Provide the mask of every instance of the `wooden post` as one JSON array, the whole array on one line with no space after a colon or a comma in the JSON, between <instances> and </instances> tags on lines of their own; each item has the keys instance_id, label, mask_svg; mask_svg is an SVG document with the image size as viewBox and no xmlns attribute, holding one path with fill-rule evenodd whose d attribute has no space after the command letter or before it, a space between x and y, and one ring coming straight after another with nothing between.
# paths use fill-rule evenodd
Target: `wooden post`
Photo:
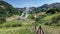
<instances>
[{"instance_id":1,"label":"wooden post","mask_svg":"<svg viewBox=\"0 0 60 34\"><path fill-rule=\"evenodd\" d=\"M40 34L41 34L41 26L39 27L40 31Z\"/></svg>"},{"instance_id":2,"label":"wooden post","mask_svg":"<svg viewBox=\"0 0 60 34\"><path fill-rule=\"evenodd\" d=\"M35 34L36 34L36 25L35 27Z\"/></svg>"},{"instance_id":3,"label":"wooden post","mask_svg":"<svg viewBox=\"0 0 60 34\"><path fill-rule=\"evenodd\" d=\"M35 34L47 34L45 32L41 26L38 28L35 26Z\"/></svg>"}]
</instances>

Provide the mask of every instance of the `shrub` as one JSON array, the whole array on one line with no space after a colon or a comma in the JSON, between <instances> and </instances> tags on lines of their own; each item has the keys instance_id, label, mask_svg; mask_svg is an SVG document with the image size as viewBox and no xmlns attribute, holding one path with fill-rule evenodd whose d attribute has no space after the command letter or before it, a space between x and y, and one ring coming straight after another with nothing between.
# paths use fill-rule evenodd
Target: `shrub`
<instances>
[{"instance_id":1,"label":"shrub","mask_svg":"<svg viewBox=\"0 0 60 34\"><path fill-rule=\"evenodd\" d=\"M49 25L50 24L46 22L45 25Z\"/></svg>"},{"instance_id":2,"label":"shrub","mask_svg":"<svg viewBox=\"0 0 60 34\"><path fill-rule=\"evenodd\" d=\"M4 18L0 18L0 24L4 23L5 21L6 23L6 19Z\"/></svg>"},{"instance_id":3,"label":"shrub","mask_svg":"<svg viewBox=\"0 0 60 34\"><path fill-rule=\"evenodd\" d=\"M12 27L19 27L23 25L21 24L16 24L12 25Z\"/></svg>"},{"instance_id":4,"label":"shrub","mask_svg":"<svg viewBox=\"0 0 60 34\"><path fill-rule=\"evenodd\" d=\"M59 26L60 24L59 23L60 19L60 15L52 18L52 22L49 24L52 25L52 24L55 25Z\"/></svg>"}]
</instances>

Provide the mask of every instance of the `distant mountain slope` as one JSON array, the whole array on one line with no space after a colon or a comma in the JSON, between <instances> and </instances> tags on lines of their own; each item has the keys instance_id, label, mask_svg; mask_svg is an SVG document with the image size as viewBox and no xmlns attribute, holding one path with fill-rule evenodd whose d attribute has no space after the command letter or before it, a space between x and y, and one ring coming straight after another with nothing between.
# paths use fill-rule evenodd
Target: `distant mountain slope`
<instances>
[{"instance_id":1,"label":"distant mountain slope","mask_svg":"<svg viewBox=\"0 0 60 34\"><path fill-rule=\"evenodd\" d=\"M17 13L18 12L17 9L16 9L11 5L8 3L4 1L0 1L0 16L2 12L2 14L10 16ZM4 13L5 13L6 14L4 14Z\"/></svg>"},{"instance_id":2,"label":"distant mountain slope","mask_svg":"<svg viewBox=\"0 0 60 34\"><path fill-rule=\"evenodd\" d=\"M42 10L41 9L45 11L46 10L53 8L56 8L60 10L60 3L53 3L51 4L45 4L39 7L38 6L38 10Z\"/></svg>"},{"instance_id":3,"label":"distant mountain slope","mask_svg":"<svg viewBox=\"0 0 60 34\"><path fill-rule=\"evenodd\" d=\"M18 14L19 16L19 11L16 9L10 4L4 1L0 1L0 21L1 23L6 21L6 18L9 17L14 16L12 15L17 15Z\"/></svg>"},{"instance_id":4,"label":"distant mountain slope","mask_svg":"<svg viewBox=\"0 0 60 34\"><path fill-rule=\"evenodd\" d=\"M44 12L50 9L55 8L59 9L60 11L60 3L54 3L50 4L45 4L41 6L37 7L30 7L28 8L32 11L28 11L33 13L36 12L44 11ZM26 7L24 8L16 8L23 11L24 11Z\"/></svg>"}]
</instances>

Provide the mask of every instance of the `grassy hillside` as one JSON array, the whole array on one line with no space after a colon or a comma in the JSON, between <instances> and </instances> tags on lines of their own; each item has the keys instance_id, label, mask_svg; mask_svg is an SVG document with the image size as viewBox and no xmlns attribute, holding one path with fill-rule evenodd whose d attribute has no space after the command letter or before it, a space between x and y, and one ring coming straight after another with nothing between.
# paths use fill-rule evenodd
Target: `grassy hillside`
<instances>
[{"instance_id":1,"label":"grassy hillside","mask_svg":"<svg viewBox=\"0 0 60 34\"><path fill-rule=\"evenodd\" d=\"M14 15L21 15L21 12L23 11L19 10L18 10L15 8L10 4L4 1L0 1L0 24L4 22L6 22L6 18L10 17Z\"/></svg>"},{"instance_id":2,"label":"grassy hillside","mask_svg":"<svg viewBox=\"0 0 60 34\"><path fill-rule=\"evenodd\" d=\"M17 9L16 9L11 5L6 2L2 1L0 1L0 34L35 34L35 26L39 26L38 27L41 25L46 32L46 34L60 34L60 12L59 14L60 11L59 11L56 9L53 10L52 8L51 11L49 9L46 14L46 12L41 12L43 11L35 13L31 14L30 13L27 19L20 20L22 19L17 19L21 16L19 16L20 11L19 13ZM3 7L2 8L2 6L3 6ZM22 13L22 12L21 11L21 13ZM51 13L52 13L52 14L51 15ZM1 21L2 21L2 22L1 23Z\"/></svg>"},{"instance_id":3,"label":"grassy hillside","mask_svg":"<svg viewBox=\"0 0 60 34\"><path fill-rule=\"evenodd\" d=\"M38 15L37 16L37 17L33 19L36 21L36 23L40 23L41 25L41 23L45 25L52 25L56 26L60 25L60 13L56 13L54 14L48 14L40 15L42 14Z\"/></svg>"},{"instance_id":4,"label":"grassy hillside","mask_svg":"<svg viewBox=\"0 0 60 34\"><path fill-rule=\"evenodd\" d=\"M53 26L48 25L51 23L53 17L54 19L54 17L57 18L55 17L60 18L57 16L60 16L60 13L56 14L48 15L43 14L46 16L43 16L43 19L41 15L39 16L37 13L39 20L35 22L34 20L30 19L20 20L16 20L4 22L4 23L0 25L0 34L8 34L6 33L11 34L35 34L34 30L34 26L33 28L34 24L38 24L40 26L41 25L46 32L48 34L59 34L60 30L60 27L59 29L60 26L55 26L57 25L56 24ZM45 25L46 22L50 23L47 25ZM40 17L40 18L39 19L39 17ZM59 23L60 23L60 22L59 21ZM55 31L56 31L56 32L55 33Z\"/></svg>"},{"instance_id":5,"label":"grassy hillside","mask_svg":"<svg viewBox=\"0 0 60 34\"><path fill-rule=\"evenodd\" d=\"M29 20L19 20L9 21L4 23L0 25L0 34L33 34L35 33L31 30L34 29L32 27L33 23L32 25L33 21L28 19Z\"/></svg>"},{"instance_id":6,"label":"grassy hillside","mask_svg":"<svg viewBox=\"0 0 60 34\"><path fill-rule=\"evenodd\" d=\"M31 15L32 16L31 14L30 16L31 18L30 19L35 20L35 24L38 26L40 26L41 25L46 32L46 34L60 34L60 13L50 14L43 14L39 13L35 14L37 16L35 19L33 15L33 19L32 19Z\"/></svg>"}]
</instances>

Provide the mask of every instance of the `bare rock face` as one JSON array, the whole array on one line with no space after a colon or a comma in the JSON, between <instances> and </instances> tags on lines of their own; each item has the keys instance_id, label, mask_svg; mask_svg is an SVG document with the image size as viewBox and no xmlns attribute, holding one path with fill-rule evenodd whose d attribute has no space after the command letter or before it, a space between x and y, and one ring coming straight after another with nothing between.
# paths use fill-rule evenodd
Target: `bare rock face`
<instances>
[{"instance_id":1,"label":"bare rock face","mask_svg":"<svg viewBox=\"0 0 60 34\"><path fill-rule=\"evenodd\" d=\"M13 15L15 16L12 16L8 18L6 18L6 21L11 21L20 19L19 18L19 16L17 15Z\"/></svg>"},{"instance_id":2,"label":"bare rock face","mask_svg":"<svg viewBox=\"0 0 60 34\"><path fill-rule=\"evenodd\" d=\"M1 5L0 6L4 9L6 9L5 6Z\"/></svg>"}]
</instances>

